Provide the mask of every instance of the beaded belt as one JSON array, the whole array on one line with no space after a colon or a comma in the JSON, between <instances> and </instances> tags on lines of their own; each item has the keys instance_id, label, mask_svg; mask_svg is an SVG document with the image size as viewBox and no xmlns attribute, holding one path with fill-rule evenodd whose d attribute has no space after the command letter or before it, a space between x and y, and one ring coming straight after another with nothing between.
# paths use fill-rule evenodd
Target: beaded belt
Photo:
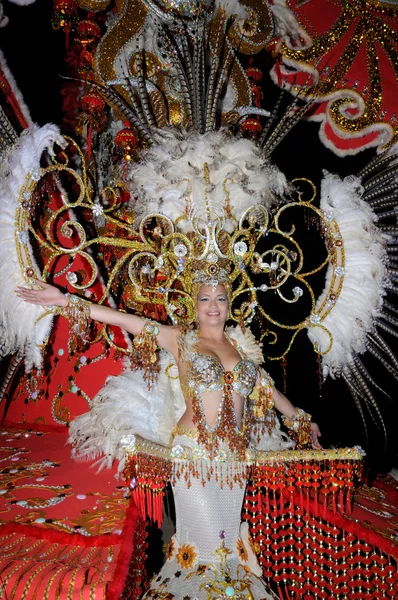
<instances>
[{"instance_id":1,"label":"beaded belt","mask_svg":"<svg viewBox=\"0 0 398 600\"><path fill-rule=\"evenodd\" d=\"M245 459L240 461L229 450L221 450L209 460L206 449L198 445L193 447L180 444L166 447L132 435L124 438L122 442L126 452L126 461L124 476L143 515L148 516L160 524L162 517L162 501L165 486L170 481L174 484L182 478L190 487L192 478L200 480L204 486L211 476L223 486L243 485L250 476L252 485L267 497L271 495L300 493L304 497L315 497L325 503L330 499L334 507L338 506L340 510L351 503L351 491L361 476L363 452L359 447L327 450L290 450L263 452L251 448L246 451Z\"/></svg>"}]
</instances>

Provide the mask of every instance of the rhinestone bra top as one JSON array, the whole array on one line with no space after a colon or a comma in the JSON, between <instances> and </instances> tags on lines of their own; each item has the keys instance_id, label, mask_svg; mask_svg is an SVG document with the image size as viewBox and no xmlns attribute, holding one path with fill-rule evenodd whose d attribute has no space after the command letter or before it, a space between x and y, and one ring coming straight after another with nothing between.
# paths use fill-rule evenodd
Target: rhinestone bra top
<instances>
[{"instance_id":1,"label":"rhinestone bra top","mask_svg":"<svg viewBox=\"0 0 398 600\"><path fill-rule=\"evenodd\" d=\"M249 409L248 398L257 383L257 368L254 362L246 358L238 347L234 344L242 359L230 370L225 370L219 359L214 356L200 353L198 346L200 341L196 333L180 338L179 349L182 360L188 364L184 376L180 379L182 391L186 399L190 398L193 412L192 421L198 432L197 444L203 444L211 457L216 457L220 443L225 442L231 451L241 460L244 456L249 443L251 413ZM214 426L210 426L207 422L201 395L204 392L222 391ZM233 391L244 397L241 427L238 426L233 398Z\"/></svg>"},{"instance_id":2,"label":"rhinestone bra top","mask_svg":"<svg viewBox=\"0 0 398 600\"><path fill-rule=\"evenodd\" d=\"M202 354L197 352L192 352L191 359L187 373L188 384L190 388L194 388L197 393L220 391L224 389L225 384L230 385L233 390L244 397L248 397L255 385L257 377L257 370L255 364L250 360L245 358L240 360L231 371L226 371L218 359L214 356Z\"/></svg>"}]
</instances>

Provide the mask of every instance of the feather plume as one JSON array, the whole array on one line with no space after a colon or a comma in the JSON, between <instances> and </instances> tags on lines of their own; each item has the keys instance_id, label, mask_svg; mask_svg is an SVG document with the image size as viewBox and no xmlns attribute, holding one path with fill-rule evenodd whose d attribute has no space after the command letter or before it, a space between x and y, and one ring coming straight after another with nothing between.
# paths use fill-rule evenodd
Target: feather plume
<instances>
[{"instance_id":1,"label":"feather plume","mask_svg":"<svg viewBox=\"0 0 398 600\"><path fill-rule=\"evenodd\" d=\"M204 163L208 163L212 190L209 199L212 220L224 217L225 190L223 184L227 185L233 214L238 220L248 208L259 202L269 208L274 204L276 195L282 195L288 186L283 174L269 163L260 149L250 140L233 138L222 131L202 135L195 132L181 132L171 129L161 131L151 148L143 152L141 161L137 164L132 165L128 180L132 197L138 196L141 200L134 208L138 221L145 215L151 213L161 213L173 220L185 214L188 200L198 216L205 214L205 200L206 184L204 176ZM232 232L236 223L231 220L226 222L225 230ZM185 233L192 227L186 221L182 221L181 227Z\"/></svg>"},{"instance_id":2,"label":"feather plume","mask_svg":"<svg viewBox=\"0 0 398 600\"><path fill-rule=\"evenodd\" d=\"M281 430L279 420L275 419L271 432L269 432L266 420L262 422L257 421L253 426L251 433L250 443L256 448L256 450L267 452L281 450L294 449L295 443Z\"/></svg>"},{"instance_id":3,"label":"feather plume","mask_svg":"<svg viewBox=\"0 0 398 600\"><path fill-rule=\"evenodd\" d=\"M2 355L18 352L25 355L26 368L29 370L33 365L40 368L42 359L39 345L43 344L49 333L54 315L48 315L36 322L45 312L44 308L33 304L27 304L15 296L14 290L18 286L26 286L26 281L19 262L15 240L17 235L15 219L21 189L25 182L27 176L40 171L40 159L45 150L51 151L54 143L64 146L64 142L57 127L51 124L40 128L35 125L24 132L1 166L0 181L0 275L2 283L0 298L0 320L1 342L0 351ZM37 277L41 275L35 264L27 232L20 232L26 244L32 261L36 269Z\"/></svg>"},{"instance_id":4,"label":"feather plume","mask_svg":"<svg viewBox=\"0 0 398 600\"><path fill-rule=\"evenodd\" d=\"M325 378L329 374L333 377L340 372L347 363L352 361L354 355L366 352L366 336L374 327L374 319L380 312L387 276L385 246L388 238L378 231L374 222L375 216L371 209L362 199L360 194L361 188L358 178L350 177L342 180L337 176L329 174L322 181L321 196L321 207L324 212L333 211L333 217L339 226L344 244L346 262L343 287L334 307L322 322L333 336L333 344L331 349L323 358L323 370ZM319 328L311 328L307 331L311 341L324 349L329 345L326 333ZM316 309L320 307L326 296L333 273L333 265L329 264L327 273L325 290L318 299Z\"/></svg>"},{"instance_id":5,"label":"feather plume","mask_svg":"<svg viewBox=\"0 0 398 600\"><path fill-rule=\"evenodd\" d=\"M354 382L350 369L347 367L341 376L345 382L350 391L352 397L361 416L362 421L364 425L365 434L367 439L368 437L367 423L366 421L364 412L362 407L361 398L357 388Z\"/></svg>"},{"instance_id":6,"label":"feather plume","mask_svg":"<svg viewBox=\"0 0 398 600\"><path fill-rule=\"evenodd\" d=\"M126 370L120 376L110 378L94 399L91 410L71 421L69 441L73 446L72 456L80 460L89 460L98 459L96 465L100 470L106 467L110 467L115 460L119 461L118 473L122 472L124 465L124 449L121 443L124 436L133 434L165 446L169 445L171 432L186 409L179 382L177 369L173 355L161 350L159 360L160 371L156 381L149 392L141 372Z\"/></svg>"},{"instance_id":7,"label":"feather plume","mask_svg":"<svg viewBox=\"0 0 398 600\"><path fill-rule=\"evenodd\" d=\"M22 94L18 87L17 83L10 69L9 68L3 52L0 49L0 68L6 78L7 82L10 86L15 97L18 102L19 107L28 126L29 127L33 126L33 122L31 118L29 110L25 102Z\"/></svg>"},{"instance_id":8,"label":"feather plume","mask_svg":"<svg viewBox=\"0 0 398 600\"><path fill-rule=\"evenodd\" d=\"M238 346L248 358L256 364L261 364L264 362L264 358L262 350L262 344L256 340L254 335L249 328L246 328L242 331L241 327L237 326L227 327L226 332L229 337L236 342Z\"/></svg>"},{"instance_id":9,"label":"feather plume","mask_svg":"<svg viewBox=\"0 0 398 600\"><path fill-rule=\"evenodd\" d=\"M240 19L244 19L248 16L248 12L246 7L237 0L215 0L215 4L216 8L220 8L224 10L227 16L234 16Z\"/></svg>"},{"instance_id":10,"label":"feather plume","mask_svg":"<svg viewBox=\"0 0 398 600\"><path fill-rule=\"evenodd\" d=\"M152 142L152 135L140 118L135 112L122 95L111 88L110 85L106 86L90 81L90 87L94 89L100 93L105 101L111 106L119 111L130 123L136 130L139 135L150 145ZM80 81L79 79L67 77L68 80L75 81Z\"/></svg>"},{"instance_id":11,"label":"feather plume","mask_svg":"<svg viewBox=\"0 0 398 600\"><path fill-rule=\"evenodd\" d=\"M353 362L358 370L366 380L387 397L391 400L391 398L387 392L377 384L368 371L363 363L359 358L360 357L355 357Z\"/></svg>"},{"instance_id":12,"label":"feather plume","mask_svg":"<svg viewBox=\"0 0 398 600\"><path fill-rule=\"evenodd\" d=\"M27 6L34 3L36 1L34 0L9 0L14 4L15 4L19 6Z\"/></svg>"},{"instance_id":13,"label":"feather plume","mask_svg":"<svg viewBox=\"0 0 398 600\"><path fill-rule=\"evenodd\" d=\"M278 39L284 39L288 44L293 39L296 46L303 48L308 47L312 44L311 38L301 25L295 13L289 7L289 3L285 0L273 0L273 2L268 5L273 17L274 25Z\"/></svg>"}]
</instances>

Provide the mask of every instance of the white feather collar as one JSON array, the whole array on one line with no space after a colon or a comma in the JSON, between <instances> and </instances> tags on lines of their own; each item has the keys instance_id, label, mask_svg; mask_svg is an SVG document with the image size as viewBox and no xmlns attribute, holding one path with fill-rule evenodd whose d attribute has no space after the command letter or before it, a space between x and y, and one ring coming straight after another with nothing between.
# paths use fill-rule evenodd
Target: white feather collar
<instances>
[{"instance_id":1,"label":"white feather collar","mask_svg":"<svg viewBox=\"0 0 398 600\"><path fill-rule=\"evenodd\" d=\"M245 356L256 364L261 364L264 362L264 358L262 350L262 344L257 341L250 328L245 328L244 330L239 326L231 326L226 329L226 333L231 340L235 341L240 350L241 350Z\"/></svg>"}]
</instances>

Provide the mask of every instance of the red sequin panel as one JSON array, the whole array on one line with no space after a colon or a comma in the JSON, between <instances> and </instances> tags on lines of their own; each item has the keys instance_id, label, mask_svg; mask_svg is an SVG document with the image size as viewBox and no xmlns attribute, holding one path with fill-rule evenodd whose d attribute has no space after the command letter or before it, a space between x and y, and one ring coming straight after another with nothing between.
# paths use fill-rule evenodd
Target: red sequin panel
<instances>
[{"instance_id":1,"label":"red sequin panel","mask_svg":"<svg viewBox=\"0 0 398 600\"><path fill-rule=\"evenodd\" d=\"M102 599L113 600L138 598L145 578L144 565L146 553L144 524L138 521L138 512L129 498L129 491L123 482L115 479L115 469L107 469L98 474L89 463L77 463L71 460L66 428L37 426L33 429L4 427L0 431L0 586L6 598L18 600L41 599Z\"/></svg>"}]
</instances>

